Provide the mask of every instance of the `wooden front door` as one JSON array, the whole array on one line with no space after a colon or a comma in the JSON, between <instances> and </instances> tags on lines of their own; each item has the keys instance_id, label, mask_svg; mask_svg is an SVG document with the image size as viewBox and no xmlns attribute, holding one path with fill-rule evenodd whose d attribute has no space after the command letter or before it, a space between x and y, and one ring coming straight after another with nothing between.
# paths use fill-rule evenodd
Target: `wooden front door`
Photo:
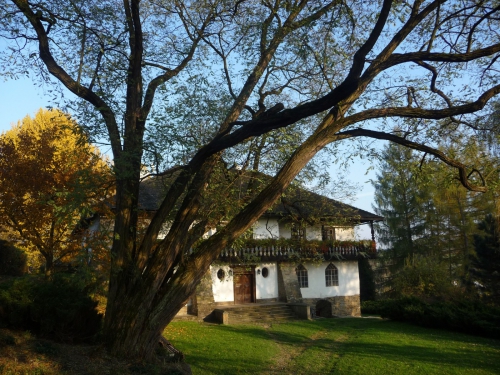
<instances>
[{"instance_id":1,"label":"wooden front door","mask_svg":"<svg viewBox=\"0 0 500 375\"><path fill-rule=\"evenodd\" d=\"M235 304L239 304L250 303L254 302L254 276L253 272L246 272L244 273L235 273L233 278L234 280L234 298Z\"/></svg>"}]
</instances>

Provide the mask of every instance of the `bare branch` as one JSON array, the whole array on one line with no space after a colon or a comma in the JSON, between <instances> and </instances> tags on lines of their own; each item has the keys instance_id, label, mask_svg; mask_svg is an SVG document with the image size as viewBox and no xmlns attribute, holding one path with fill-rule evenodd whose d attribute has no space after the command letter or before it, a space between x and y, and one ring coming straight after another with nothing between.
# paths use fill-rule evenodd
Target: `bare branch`
<instances>
[{"instance_id":1,"label":"bare branch","mask_svg":"<svg viewBox=\"0 0 500 375\"><path fill-rule=\"evenodd\" d=\"M392 0L384 0L382 8L376 23L371 32L369 37L363 45L359 49L354 55L351 69L346 80L347 81L351 80L355 78L359 78L364 68L366 56L370 52L380 36L389 16L392 4Z\"/></svg>"},{"instance_id":2,"label":"bare branch","mask_svg":"<svg viewBox=\"0 0 500 375\"><path fill-rule=\"evenodd\" d=\"M167 72L158 76L151 81L147 87L143 106L141 110L141 118L146 119L152 107L156 91L159 86L176 76L185 68L192 59L200 41L204 38L204 32L212 20L213 14L207 16L199 30L197 30L197 36L193 38L193 42L187 54L179 64L173 69L163 69ZM187 25L185 25L186 31L188 31Z\"/></svg>"},{"instance_id":3,"label":"bare branch","mask_svg":"<svg viewBox=\"0 0 500 375\"><path fill-rule=\"evenodd\" d=\"M441 160L448 165L457 169L459 174L459 179L463 186L472 191L484 192L488 189L484 186L479 186L474 184L469 181L470 174L467 173L467 167L461 163L448 157L446 154L439 150L419 143L414 142L402 137L392 134L359 128L358 129L348 130L336 134L340 139L344 139L356 137L367 137L375 139L388 140L406 147L433 155ZM484 185L484 180L479 171L475 170L473 172L477 173Z\"/></svg>"},{"instance_id":4,"label":"bare branch","mask_svg":"<svg viewBox=\"0 0 500 375\"><path fill-rule=\"evenodd\" d=\"M430 88L432 92L436 93L437 94L444 99L448 107L452 107L452 103L450 99L440 90L436 88L436 82L438 75L438 73L436 69L431 65L421 61L416 63L421 66L430 71L432 75Z\"/></svg>"},{"instance_id":5,"label":"bare branch","mask_svg":"<svg viewBox=\"0 0 500 375\"><path fill-rule=\"evenodd\" d=\"M174 173L184 169L187 166L181 165L180 166L176 166L164 171L160 173L150 173L144 176L142 176L140 180L142 181L151 177L160 177L173 175Z\"/></svg>"},{"instance_id":6,"label":"bare branch","mask_svg":"<svg viewBox=\"0 0 500 375\"><path fill-rule=\"evenodd\" d=\"M423 52L425 51L400 54L395 53L384 62L376 66L380 71L397 65L409 62L414 62L416 63L426 61L454 63L461 63L468 62L500 52L500 43L497 43L485 48L475 50L471 52L451 54L452 53L439 53Z\"/></svg>"},{"instance_id":7,"label":"bare branch","mask_svg":"<svg viewBox=\"0 0 500 375\"><path fill-rule=\"evenodd\" d=\"M476 101L465 104L452 106L452 107L441 109L431 109L400 107L390 107L363 111L348 117L345 120L348 125L354 124L358 122L375 118L390 117L422 118L427 119L433 119L437 120L458 115L472 113L483 109L487 102L496 95L500 93L500 85L496 85L483 93Z\"/></svg>"},{"instance_id":8,"label":"bare branch","mask_svg":"<svg viewBox=\"0 0 500 375\"><path fill-rule=\"evenodd\" d=\"M100 112L104 119L109 133L112 150L115 156L121 155L121 145L120 136L114 113L104 100L103 100L91 90L78 83L60 66L55 61L50 51L48 36L40 20L30 7L27 1L20 0L13 0L13 2L24 14L37 34L39 45L39 53L40 57L45 64L49 72L74 94L92 104Z\"/></svg>"}]
</instances>

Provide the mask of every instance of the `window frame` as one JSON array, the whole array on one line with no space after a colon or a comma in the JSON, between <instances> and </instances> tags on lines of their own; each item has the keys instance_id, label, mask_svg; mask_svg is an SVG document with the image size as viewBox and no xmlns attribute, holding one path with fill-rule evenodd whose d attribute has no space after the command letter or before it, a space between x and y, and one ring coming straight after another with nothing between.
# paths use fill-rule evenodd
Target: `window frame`
<instances>
[{"instance_id":1,"label":"window frame","mask_svg":"<svg viewBox=\"0 0 500 375\"><path fill-rule=\"evenodd\" d=\"M219 268L216 273L218 280L222 282L226 277L227 275L226 270L222 269L224 268Z\"/></svg>"},{"instance_id":2,"label":"window frame","mask_svg":"<svg viewBox=\"0 0 500 375\"><path fill-rule=\"evenodd\" d=\"M325 286L328 287L332 287L339 286L339 275L338 268L332 263L330 263L325 269Z\"/></svg>"},{"instance_id":3,"label":"window frame","mask_svg":"<svg viewBox=\"0 0 500 375\"><path fill-rule=\"evenodd\" d=\"M322 239L324 241L335 241L336 239L336 227L329 225L322 225L322 231L321 229Z\"/></svg>"},{"instance_id":4,"label":"window frame","mask_svg":"<svg viewBox=\"0 0 500 375\"><path fill-rule=\"evenodd\" d=\"M297 241L301 241L306 240L306 230L304 226L302 224L298 223L293 223L291 224L290 233L291 239Z\"/></svg>"},{"instance_id":5,"label":"window frame","mask_svg":"<svg viewBox=\"0 0 500 375\"><path fill-rule=\"evenodd\" d=\"M299 264L296 268L296 273L299 286L299 288L308 288L308 272L306 268L301 264Z\"/></svg>"}]
</instances>

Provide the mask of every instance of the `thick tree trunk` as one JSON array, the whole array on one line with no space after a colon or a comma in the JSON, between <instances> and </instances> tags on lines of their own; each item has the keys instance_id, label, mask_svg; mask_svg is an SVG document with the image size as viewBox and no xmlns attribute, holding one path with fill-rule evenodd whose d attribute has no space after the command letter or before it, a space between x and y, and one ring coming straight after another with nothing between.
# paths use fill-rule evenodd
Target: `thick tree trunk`
<instances>
[{"instance_id":1,"label":"thick tree trunk","mask_svg":"<svg viewBox=\"0 0 500 375\"><path fill-rule=\"evenodd\" d=\"M137 280L119 289L116 293L112 303L113 316L106 322L105 331L106 344L111 354L120 357L139 360L147 360L153 357L158 346L164 329L185 303L187 296L191 295L208 267L208 265L195 275L190 272L181 276L183 280L188 280L185 284L175 281L165 287L166 293L162 290L152 291L150 286L141 283ZM131 284L139 285L134 288Z\"/></svg>"},{"instance_id":2,"label":"thick tree trunk","mask_svg":"<svg viewBox=\"0 0 500 375\"><path fill-rule=\"evenodd\" d=\"M45 256L45 276L47 277L51 277L53 270L54 267L53 258L52 254Z\"/></svg>"},{"instance_id":3,"label":"thick tree trunk","mask_svg":"<svg viewBox=\"0 0 500 375\"><path fill-rule=\"evenodd\" d=\"M129 305L133 303L134 297L121 296L121 300L115 301L116 307L114 317L106 331L106 343L112 355L126 358L142 360L152 358L159 343L165 325L157 319L151 319L147 311L137 311ZM182 303L177 306L172 303L162 312L172 319L182 306Z\"/></svg>"},{"instance_id":4,"label":"thick tree trunk","mask_svg":"<svg viewBox=\"0 0 500 375\"><path fill-rule=\"evenodd\" d=\"M268 186L264 189L221 230L201 244L195 253L188 255L181 261L178 259L168 264L165 257L158 257L159 253L170 256L172 251L177 254L185 254L188 232L176 231L173 225L169 232L170 242L168 246L163 248L163 253L156 252L150 259L151 263L143 270L138 270L131 261L127 267L118 268L120 273L112 276L110 295L106 312L105 329L106 343L112 355L143 360L153 357L163 330L174 317L188 297L194 292L197 285L211 264L223 248L229 245L246 230L275 202L299 172L327 142L327 138L320 131L307 140L294 154ZM326 124L334 122L337 118L330 116L324 120ZM174 266L178 266L175 273L170 273ZM183 205L179 211L182 217ZM188 193L186 199L193 195Z\"/></svg>"}]
</instances>

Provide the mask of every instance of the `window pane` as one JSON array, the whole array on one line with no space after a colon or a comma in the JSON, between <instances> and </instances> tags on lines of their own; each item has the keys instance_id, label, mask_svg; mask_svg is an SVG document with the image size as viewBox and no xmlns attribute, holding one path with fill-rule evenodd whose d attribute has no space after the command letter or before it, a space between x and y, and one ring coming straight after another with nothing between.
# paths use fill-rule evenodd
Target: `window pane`
<instances>
[{"instance_id":1,"label":"window pane","mask_svg":"<svg viewBox=\"0 0 500 375\"><path fill-rule=\"evenodd\" d=\"M298 277L298 283L300 288L308 288L308 273L304 266L300 265L296 268L297 279Z\"/></svg>"},{"instance_id":2,"label":"window pane","mask_svg":"<svg viewBox=\"0 0 500 375\"><path fill-rule=\"evenodd\" d=\"M293 223L291 227L291 239L296 240L304 240L305 238L305 228L299 224L295 223Z\"/></svg>"},{"instance_id":3,"label":"window pane","mask_svg":"<svg viewBox=\"0 0 500 375\"><path fill-rule=\"evenodd\" d=\"M330 286L338 286L338 270L334 265L330 263L325 270L325 283L327 287Z\"/></svg>"},{"instance_id":4,"label":"window pane","mask_svg":"<svg viewBox=\"0 0 500 375\"><path fill-rule=\"evenodd\" d=\"M322 228L322 240L325 241L333 241L336 239L335 228L335 227L323 225Z\"/></svg>"}]
</instances>

